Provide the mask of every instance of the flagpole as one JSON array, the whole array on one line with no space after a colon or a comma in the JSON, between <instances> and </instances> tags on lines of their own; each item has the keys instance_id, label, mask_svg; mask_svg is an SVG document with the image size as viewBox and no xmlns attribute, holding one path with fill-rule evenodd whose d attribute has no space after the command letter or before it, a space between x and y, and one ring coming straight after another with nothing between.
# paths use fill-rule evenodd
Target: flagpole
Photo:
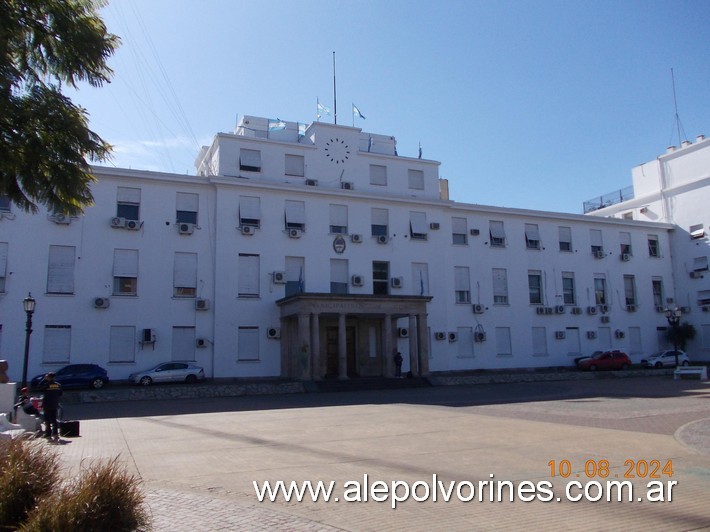
<instances>
[{"instance_id":1,"label":"flagpole","mask_svg":"<svg viewBox=\"0 0 710 532\"><path fill-rule=\"evenodd\" d=\"M338 125L337 124L337 103L336 82L336 68L335 55L335 51L333 51L333 87L334 109L334 124Z\"/></svg>"}]
</instances>

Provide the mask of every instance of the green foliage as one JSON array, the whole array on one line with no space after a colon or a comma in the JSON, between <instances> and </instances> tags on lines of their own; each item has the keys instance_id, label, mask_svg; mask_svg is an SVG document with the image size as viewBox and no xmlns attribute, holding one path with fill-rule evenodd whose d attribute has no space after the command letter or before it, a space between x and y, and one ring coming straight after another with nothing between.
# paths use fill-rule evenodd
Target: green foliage
<instances>
[{"instance_id":1,"label":"green foliage","mask_svg":"<svg viewBox=\"0 0 710 532\"><path fill-rule=\"evenodd\" d=\"M40 442L27 442L16 439L14 440L0 440L0 529L9 528L15 528L23 522L40 500L54 490L59 480L57 464L57 455Z\"/></svg>"},{"instance_id":2,"label":"green foliage","mask_svg":"<svg viewBox=\"0 0 710 532\"><path fill-rule=\"evenodd\" d=\"M0 125L0 194L7 195L19 208L36 213L38 202L50 210L75 215L93 202L90 187L93 180L87 159L101 161L109 157L111 146L89 129L86 112L60 93L62 84L76 87L80 81L97 87L109 81L112 73L106 62L119 44L119 39L108 32L97 11L104 2L95 0L0 0Z\"/></svg>"},{"instance_id":3,"label":"green foliage","mask_svg":"<svg viewBox=\"0 0 710 532\"><path fill-rule=\"evenodd\" d=\"M668 341L672 344L678 346L681 350L685 351L687 342L695 338L697 332L694 326L687 322L680 324L675 327L669 327L667 335Z\"/></svg>"}]
</instances>

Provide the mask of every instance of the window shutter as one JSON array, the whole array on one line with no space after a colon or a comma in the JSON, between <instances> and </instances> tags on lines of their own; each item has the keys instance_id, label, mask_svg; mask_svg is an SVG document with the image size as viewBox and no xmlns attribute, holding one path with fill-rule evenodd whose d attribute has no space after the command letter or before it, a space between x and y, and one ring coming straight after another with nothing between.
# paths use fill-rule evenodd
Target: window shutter
<instances>
[{"instance_id":1,"label":"window shutter","mask_svg":"<svg viewBox=\"0 0 710 532\"><path fill-rule=\"evenodd\" d=\"M137 188L122 187L118 187L117 192L117 203L123 203L140 204L141 196L141 189Z\"/></svg>"},{"instance_id":2,"label":"window shutter","mask_svg":"<svg viewBox=\"0 0 710 532\"><path fill-rule=\"evenodd\" d=\"M494 296L507 296L507 271L504 269L493 269L492 275L493 277L493 290Z\"/></svg>"},{"instance_id":3,"label":"window shutter","mask_svg":"<svg viewBox=\"0 0 710 532\"><path fill-rule=\"evenodd\" d=\"M525 233L527 240L540 241L539 229L537 224L525 224Z\"/></svg>"},{"instance_id":4,"label":"window shutter","mask_svg":"<svg viewBox=\"0 0 710 532\"><path fill-rule=\"evenodd\" d=\"M49 261L47 285L47 293L74 293L74 287L75 246L50 246L49 255Z\"/></svg>"},{"instance_id":5,"label":"window shutter","mask_svg":"<svg viewBox=\"0 0 710 532\"><path fill-rule=\"evenodd\" d=\"M456 217L452 217L452 233L459 234L467 234L467 222L466 218Z\"/></svg>"},{"instance_id":6,"label":"window shutter","mask_svg":"<svg viewBox=\"0 0 710 532\"><path fill-rule=\"evenodd\" d=\"M375 225L388 225L388 210L386 209L372 208L371 212L372 224Z\"/></svg>"},{"instance_id":7,"label":"window shutter","mask_svg":"<svg viewBox=\"0 0 710 532\"><path fill-rule=\"evenodd\" d=\"M425 212L410 212L410 225L412 234L427 234L428 230Z\"/></svg>"},{"instance_id":8,"label":"window shutter","mask_svg":"<svg viewBox=\"0 0 710 532\"><path fill-rule=\"evenodd\" d=\"M455 291L468 291L470 288L469 267L455 267Z\"/></svg>"},{"instance_id":9,"label":"window shutter","mask_svg":"<svg viewBox=\"0 0 710 532\"><path fill-rule=\"evenodd\" d=\"M422 190L424 189L424 174L422 170L417 170L409 169L408 173L409 189Z\"/></svg>"},{"instance_id":10,"label":"window shutter","mask_svg":"<svg viewBox=\"0 0 710 532\"><path fill-rule=\"evenodd\" d=\"M176 210L179 211L198 212L199 196L198 194L188 193L183 193L177 192Z\"/></svg>"},{"instance_id":11,"label":"window shutter","mask_svg":"<svg viewBox=\"0 0 710 532\"><path fill-rule=\"evenodd\" d=\"M71 326L57 326L47 325L45 328L44 341L43 362L47 363L60 362L69 362L71 345Z\"/></svg>"},{"instance_id":12,"label":"window shutter","mask_svg":"<svg viewBox=\"0 0 710 532\"><path fill-rule=\"evenodd\" d=\"M110 333L109 362L133 362L135 359L135 327L131 326L111 326Z\"/></svg>"},{"instance_id":13,"label":"window shutter","mask_svg":"<svg viewBox=\"0 0 710 532\"><path fill-rule=\"evenodd\" d=\"M238 360L259 360L259 336L257 327L240 327L238 330Z\"/></svg>"},{"instance_id":14,"label":"window shutter","mask_svg":"<svg viewBox=\"0 0 710 532\"><path fill-rule=\"evenodd\" d=\"M123 277L138 278L138 250L115 249L114 252L113 277Z\"/></svg>"},{"instance_id":15,"label":"window shutter","mask_svg":"<svg viewBox=\"0 0 710 532\"><path fill-rule=\"evenodd\" d=\"M490 234L491 238L505 239L504 223L501 221L490 221L489 226Z\"/></svg>"},{"instance_id":16,"label":"window shutter","mask_svg":"<svg viewBox=\"0 0 710 532\"><path fill-rule=\"evenodd\" d=\"M174 260L174 287L189 288L197 288L197 253L186 253L176 252Z\"/></svg>"},{"instance_id":17,"label":"window shutter","mask_svg":"<svg viewBox=\"0 0 710 532\"><path fill-rule=\"evenodd\" d=\"M374 185L387 185L387 170L386 166L376 165L370 165L370 183Z\"/></svg>"},{"instance_id":18,"label":"window shutter","mask_svg":"<svg viewBox=\"0 0 710 532\"><path fill-rule=\"evenodd\" d=\"M261 220L260 197L240 196L239 201L239 213L240 219L246 219Z\"/></svg>"},{"instance_id":19,"label":"window shutter","mask_svg":"<svg viewBox=\"0 0 710 532\"><path fill-rule=\"evenodd\" d=\"M288 153L285 157L285 175L304 177L304 157L299 155L290 155Z\"/></svg>"},{"instance_id":20,"label":"window shutter","mask_svg":"<svg viewBox=\"0 0 710 532\"><path fill-rule=\"evenodd\" d=\"M251 170L257 171L261 171L261 154L259 150L253 150L241 148L240 151L240 167L245 167Z\"/></svg>"},{"instance_id":21,"label":"window shutter","mask_svg":"<svg viewBox=\"0 0 710 532\"><path fill-rule=\"evenodd\" d=\"M300 224L305 225L306 220L305 215L305 203L302 201L296 201L286 200L285 208L286 222L288 224Z\"/></svg>"},{"instance_id":22,"label":"window shutter","mask_svg":"<svg viewBox=\"0 0 710 532\"><path fill-rule=\"evenodd\" d=\"M622 245L626 245L630 246L631 244L631 234L628 232L621 232L620 235L620 244Z\"/></svg>"},{"instance_id":23,"label":"window shutter","mask_svg":"<svg viewBox=\"0 0 710 532\"><path fill-rule=\"evenodd\" d=\"M602 247L602 234L601 230L595 229L591 229L590 232L590 237L591 245L593 246L597 246Z\"/></svg>"},{"instance_id":24,"label":"window shutter","mask_svg":"<svg viewBox=\"0 0 710 532\"><path fill-rule=\"evenodd\" d=\"M330 225L334 226L338 226L347 227L348 223L347 216L347 206L343 205L330 205Z\"/></svg>"},{"instance_id":25,"label":"window shutter","mask_svg":"<svg viewBox=\"0 0 710 532\"><path fill-rule=\"evenodd\" d=\"M693 263L693 270L696 271L703 271L708 270L708 257L706 256L701 256L699 257L695 257Z\"/></svg>"},{"instance_id":26,"label":"window shutter","mask_svg":"<svg viewBox=\"0 0 710 532\"><path fill-rule=\"evenodd\" d=\"M259 296L259 255L239 255L238 278L238 291L239 295Z\"/></svg>"},{"instance_id":27,"label":"window shutter","mask_svg":"<svg viewBox=\"0 0 710 532\"><path fill-rule=\"evenodd\" d=\"M348 283L348 261L341 259L331 259L330 264L330 281L333 283Z\"/></svg>"},{"instance_id":28,"label":"window shutter","mask_svg":"<svg viewBox=\"0 0 710 532\"><path fill-rule=\"evenodd\" d=\"M191 361L195 360L195 327L184 327L178 326L172 328L172 361Z\"/></svg>"},{"instance_id":29,"label":"window shutter","mask_svg":"<svg viewBox=\"0 0 710 532\"><path fill-rule=\"evenodd\" d=\"M571 228L569 227L560 226L559 229L559 241L561 242L570 243L571 245Z\"/></svg>"}]
</instances>

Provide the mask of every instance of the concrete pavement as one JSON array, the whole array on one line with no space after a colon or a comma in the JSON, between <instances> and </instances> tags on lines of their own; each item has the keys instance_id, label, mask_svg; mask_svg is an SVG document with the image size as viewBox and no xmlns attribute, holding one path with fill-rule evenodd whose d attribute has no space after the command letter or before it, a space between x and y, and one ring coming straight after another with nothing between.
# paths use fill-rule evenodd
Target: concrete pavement
<instances>
[{"instance_id":1,"label":"concrete pavement","mask_svg":"<svg viewBox=\"0 0 710 532\"><path fill-rule=\"evenodd\" d=\"M710 530L710 505L706 504L710 480L710 384L653 376L644 378L441 387L401 390L70 405L68 415L81 421L81 438L67 438L57 448L66 474L72 475L91 460L119 457L129 471L141 477L153 518L153 530L472 530ZM347 482L404 481L419 484L418 493L423 499L424 481L435 487L433 474L447 487L452 482L468 497L467 487L480 481L551 482L555 497L549 502L507 502L443 500L405 501L391 509L391 500L359 502L344 501ZM340 501L258 502L253 484L267 481L335 481L334 493ZM563 489L568 482L622 480L633 473L634 502L569 502ZM666 464L672 460L672 476L656 471L664 485L673 480L672 502L642 502L651 473L643 464ZM607 478L591 475L604 461L609 461ZM558 475L551 477L551 460Z\"/></svg>"}]
</instances>

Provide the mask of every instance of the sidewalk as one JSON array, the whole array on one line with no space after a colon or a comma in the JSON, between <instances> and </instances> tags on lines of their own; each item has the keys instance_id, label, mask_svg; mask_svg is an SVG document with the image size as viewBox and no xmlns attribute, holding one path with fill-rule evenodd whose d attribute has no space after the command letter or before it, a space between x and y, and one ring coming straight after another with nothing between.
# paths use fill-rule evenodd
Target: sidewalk
<instances>
[{"instance_id":1,"label":"sidewalk","mask_svg":"<svg viewBox=\"0 0 710 532\"><path fill-rule=\"evenodd\" d=\"M81 420L81 438L67 439L58 448L66 474L75 474L86 461L119 456L131 472L141 477L153 517L154 530L507 530L710 530L710 506L706 502L710 478L710 385L696 381L678 381L654 376L641 378L440 387L404 390L256 396L70 405L70 415ZM625 475L627 460L673 462L673 476L660 479L676 481L672 502L521 502L405 501L392 510L389 502L284 502L257 502L252 481L334 480L341 495L345 483L352 480L430 482L433 474L446 483L484 480L552 482L557 496L568 480L604 480L586 477L585 464L608 460L612 475ZM551 477L549 462L571 462L570 478ZM633 484L641 494L650 478L635 478Z\"/></svg>"}]
</instances>

